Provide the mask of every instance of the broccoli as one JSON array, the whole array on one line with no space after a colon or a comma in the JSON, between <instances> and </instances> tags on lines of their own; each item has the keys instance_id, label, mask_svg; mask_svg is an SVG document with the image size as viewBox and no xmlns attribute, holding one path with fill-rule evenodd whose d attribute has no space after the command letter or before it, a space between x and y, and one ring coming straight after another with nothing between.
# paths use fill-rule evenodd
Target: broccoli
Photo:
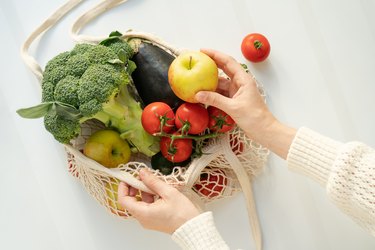
<instances>
[{"instance_id":1,"label":"broccoli","mask_svg":"<svg viewBox=\"0 0 375 250\"><path fill-rule=\"evenodd\" d=\"M106 42L97 45L83 44L78 44L70 51L64 52L51 59L46 65L42 82L42 104L17 112L22 116L28 118L35 118L44 116L44 123L46 130L50 132L56 140L62 143L68 143L80 134L80 124L88 120L94 119L98 120L108 127L118 130L122 138L127 140L134 148L150 157L155 153L152 149L157 139L145 132L141 124L142 109L140 104L131 93L132 81L129 72L130 59L134 52L128 43L117 37L110 37Z\"/></svg>"}]
</instances>

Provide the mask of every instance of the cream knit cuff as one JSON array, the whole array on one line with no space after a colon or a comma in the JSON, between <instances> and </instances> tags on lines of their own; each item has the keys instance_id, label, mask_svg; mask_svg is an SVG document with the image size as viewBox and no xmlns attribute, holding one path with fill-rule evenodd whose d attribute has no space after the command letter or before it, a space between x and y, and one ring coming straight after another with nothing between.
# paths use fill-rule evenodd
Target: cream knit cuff
<instances>
[{"instance_id":1,"label":"cream knit cuff","mask_svg":"<svg viewBox=\"0 0 375 250\"><path fill-rule=\"evenodd\" d=\"M210 250L228 250L229 248L223 240L216 228L214 222L212 212L206 212L199 215L188 221L181 226L172 234L172 238L182 249L197 250L201 249Z\"/></svg>"},{"instance_id":2,"label":"cream knit cuff","mask_svg":"<svg viewBox=\"0 0 375 250\"><path fill-rule=\"evenodd\" d=\"M321 184L321 185L326 186L333 163L337 155L338 149L342 144L327 137L321 135L307 128L303 127L297 131L297 133L288 152L287 161L288 167L292 170L308 176Z\"/></svg>"}]
</instances>

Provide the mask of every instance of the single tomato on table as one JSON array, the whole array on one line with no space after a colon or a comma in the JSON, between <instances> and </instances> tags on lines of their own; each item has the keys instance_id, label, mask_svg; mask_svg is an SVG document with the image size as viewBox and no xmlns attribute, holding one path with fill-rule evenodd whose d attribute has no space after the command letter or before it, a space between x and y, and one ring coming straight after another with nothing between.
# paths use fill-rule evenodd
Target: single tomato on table
<instances>
[{"instance_id":1,"label":"single tomato on table","mask_svg":"<svg viewBox=\"0 0 375 250\"><path fill-rule=\"evenodd\" d=\"M242 53L246 59L252 62L260 62L265 60L268 56L270 52L270 46L269 42L265 36L261 34L257 33L251 33L253 34L248 34L243 40L241 45L241 49Z\"/></svg>"},{"instance_id":2,"label":"single tomato on table","mask_svg":"<svg viewBox=\"0 0 375 250\"><path fill-rule=\"evenodd\" d=\"M160 141L160 149L163 156L168 160L172 162L177 163L182 162L186 160L190 157L192 153L193 147L192 139L182 138L172 140L170 137L162 137Z\"/></svg>"},{"instance_id":3,"label":"single tomato on table","mask_svg":"<svg viewBox=\"0 0 375 250\"><path fill-rule=\"evenodd\" d=\"M147 105L144 109L142 113L141 120L142 125L146 132L153 134L163 132L169 132L174 126L174 121L175 117L174 113L172 109L168 104L161 102L154 102Z\"/></svg>"},{"instance_id":4,"label":"single tomato on table","mask_svg":"<svg viewBox=\"0 0 375 250\"><path fill-rule=\"evenodd\" d=\"M176 111L176 115L175 122L177 128L180 129L182 128L182 134L199 134L203 132L207 128L209 120L208 110L201 104L195 103L184 103L180 105Z\"/></svg>"},{"instance_id":5,"label":"single tomato on table","mask_svg":"<svg viewBox=\"0 0 375 250\"><path fill-rule=\"evenodd\" d=\"M235 122L232 118L231 116L230 116L222 110L213 106L210 106L207 108L209 116L209 121L208 126L211 131L219 132L220 133L224 133L230 131L234 128L235 124Z\"/></svg>"}]
</instances>

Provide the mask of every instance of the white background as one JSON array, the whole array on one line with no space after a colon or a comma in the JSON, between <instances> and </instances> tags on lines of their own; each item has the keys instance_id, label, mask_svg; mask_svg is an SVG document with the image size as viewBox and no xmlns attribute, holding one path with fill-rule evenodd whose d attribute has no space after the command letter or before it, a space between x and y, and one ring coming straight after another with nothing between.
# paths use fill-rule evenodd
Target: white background
<instances>
[{"instance_id":1,"label":"white background","mask_svg":"<svg viewBox=\"0 0 375 250\"><path fill-rule=\"evenodd\" d=\"M295 127L306 126L340 141L360 140L375 147L375 117L374 113L375 97L375 0L234 0L230 1L220 0L161 0L157 1L129 0L128 2L108 12L82 31L86 35L106 35L115 30L124 31L132 29L153 33L178 47L197 49L204 47L214 48L230 54L241 62L246 62L240 51L241 40L247 33L260 32L268 37L272 47L270 57L264 62L256 65L247 63L253 72L263 84L268 96L269 107L279 119ZM0 189L0 249L13 249L46 250L57 249L76 250L89 249L96 250L119 249L178 249L168 235L144 230L136 221L119 219L110 215L88 195L77 181L67 171L64 149L45 131L41 120L26 120L17 116L15 109L38 104L41 96L37 81L20 59L19 48L28 35L53 11L65 1L60 0L50 1L42 0L12 1L0 0L1 57L0 62L0 152L1 156ZM339 211L327 198L324 189L307 178L289 171L284 161L272 154L266 169L253 185L264 238L264 249L281 250L324 250L375 249L375 239ZM243 198L240 194L234 197L217 202L209 206L214 213L218 229L231 248L254 249ZM83 3L33 45L30 51L42 66L57 53L71 48L74 44L69 35L69 27L79 15L98 2L89 0Z\"/></svg>"}]
</instances>

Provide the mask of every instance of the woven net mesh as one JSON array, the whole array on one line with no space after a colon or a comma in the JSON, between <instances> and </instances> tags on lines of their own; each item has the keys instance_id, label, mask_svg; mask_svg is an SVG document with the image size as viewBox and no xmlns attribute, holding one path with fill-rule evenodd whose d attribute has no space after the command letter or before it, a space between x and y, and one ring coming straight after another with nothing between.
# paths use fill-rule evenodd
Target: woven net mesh
<instances>
[{"instance_id":1,"label":"woven net mesh","mask_svg":"<svg viewBox=\"0 0 375 250\"><path fill-rule=\"evenodd\" d=\"M128 173L133 179L138 179L139 169L146 168L159 178L181 190L193 192L198 196L201 202L206 203L216 200L232 196L236 193L241 191L241 187L236 174L233 170L233 166L239 164L245 169L247 174L246 178L250 180L260 173L266 162L268 154L268 150L250 140L240 128L236 127L235 129L219 137L210 139L202 149L203 153L199 158L193 159L191 163L185 167L174 167L172 173L168 175L163 175L159 170L155 170L151 168L150 158L140 153L132 155L130 160L127 164L123 164L111 170L124 172ZM76 177L83 185L87 191L92 196L111 213L124 218L131 216L117 201L117 190L120 180L107 173L106 168L98 164L95 164L82 153L86 140L96 131L103 129L104 125L94 120L82 124L81 134L73 141L71 146L66 146L68 162L68 168L72 175Z\"/></svg>"}]
</instances>

